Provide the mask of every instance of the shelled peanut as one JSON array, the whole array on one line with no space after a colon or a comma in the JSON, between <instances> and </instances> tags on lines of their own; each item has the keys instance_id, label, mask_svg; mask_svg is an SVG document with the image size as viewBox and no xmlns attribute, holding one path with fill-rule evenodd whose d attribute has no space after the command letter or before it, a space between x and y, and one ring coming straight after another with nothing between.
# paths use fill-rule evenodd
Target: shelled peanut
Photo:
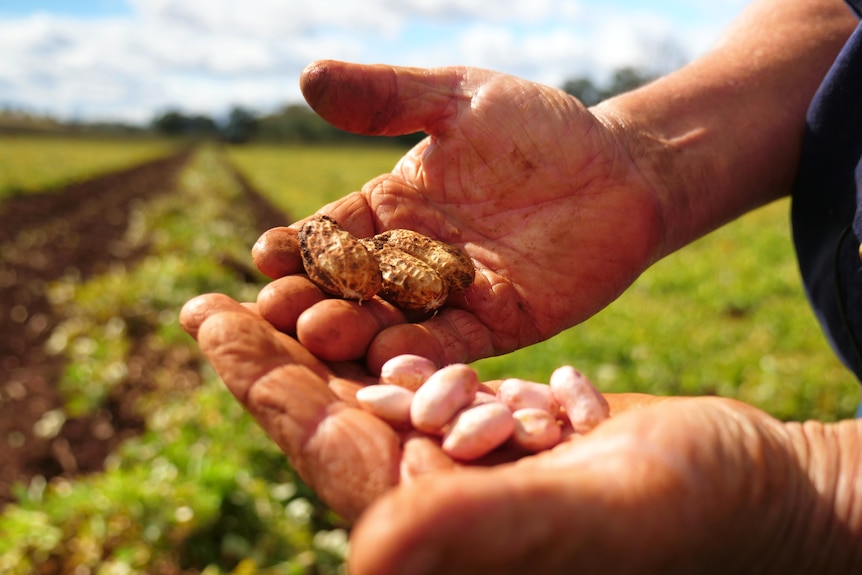
<instances>
[{"instance_id":1,"label":"shelled peanut","mask_svg":"<svg viewBox=\"0 0 862 575\"><path fill-rule=\"evenodd\" d=\"M428 359L412 355L400 355L383 364L380 384L361 388L356 395L359 405L399 429L414 429L430 436L440 438L442 450L454 459L465 461L478 459L508 442L528 452L538 452L552 448L563 440L563 428L569 426L577 433L586 433L609 417L609 408L604 398L585 376L570 366L559 367L551 376L549 385L518 379L508 379L502 382L493 394L481 383L475 370L464 364L452 364L437 370Z\"/></svg>"}]
</instances>

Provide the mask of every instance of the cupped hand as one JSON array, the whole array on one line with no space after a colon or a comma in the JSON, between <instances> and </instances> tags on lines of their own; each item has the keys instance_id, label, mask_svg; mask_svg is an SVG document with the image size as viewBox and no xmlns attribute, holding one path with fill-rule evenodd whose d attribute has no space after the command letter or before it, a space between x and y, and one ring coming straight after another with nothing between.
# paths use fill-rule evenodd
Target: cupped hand
<instances>
[{"instance_id":1,"label":"cupped hand","mask_svg":"<svg viewBox=\"0 0 862 575\"><path fill-rule=\"evenodd\" d=\"M191 300L182 310L182 325L194 336L224 382L289 457L292 465L329 506L349 520L359 519L351 535L350 572L355 574L436 573L660 573L721 571L739 573L791 572L800 565L801 540L822 530L835 540L846 536L835 526L827 494L811 485L805 462L821 463L827 448L817 444L808 447L807 460L799 456L804 439L801 426L786 425L747 405L719 398L675 399L635 395L610 395L612 417L586 436L575 436L551 450L518 459L504 455L479 467L452 462L429 437L398 432L354 404L353 395L360 386L374 382L357 363L323 364L295 341L260 318L252 305L242 305L224 296L206 295Z\"/></svg>"},{"instance_id":2,"label":"cupped hand","mask_svg":"<svg viewBox=\"0 0 862 575\"><path fill-rule=\"evenodd\" d=\"M409 228L460 247L475 261L478 271L473 287L453 295L439 314L419 325L403 324L386 329L369 349L369 358L386 359L381 352L418 351L442 364L469 361L514 350L544 339L589 317L620 294L661 253L662 217L656 190L634 161L629 138L608 119L598 117L564 92L509 76L474 68L421 69L356 65L327 61L311 64L302 74L301 85L307 101L324 119L345 130L364 134L393 135L424 131L430 136L408 152L392 171L367 183L361 190L321 209L360 238L394 228Z\"/></svg>"}]
</instances>

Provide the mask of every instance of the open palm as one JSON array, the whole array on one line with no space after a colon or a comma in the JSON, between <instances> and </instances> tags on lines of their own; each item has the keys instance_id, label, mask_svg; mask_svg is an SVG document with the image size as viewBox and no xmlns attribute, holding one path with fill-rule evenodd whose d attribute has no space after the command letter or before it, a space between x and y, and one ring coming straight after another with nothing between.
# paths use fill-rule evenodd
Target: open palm
<instances>
[{"instance_id":1,"label":"open palm","mask_svg":"<svg viewBox=\"0 0 862 575\"><path fill-rule=\"evenodd\" d=\"M658 398L640 395L611 395L612 417L585 436L576 436L544 453L519 459L502 456L492 464L465 466L451 460L427 437L396 432L381 420L357 408L352 397L358 387L375 382L356 364L327 365L258 316L253 309L220 295L205 295L188 302L180 316L226 384L290 458L291 464L328 505L351 521L360 518L352 534L351 573L358 574L635 572L640 573L709 572L704 566L715 566L715 572L753 573L795 572L799 538L822 531L835 520L830 491L812 483L811 464L823 455L823 445L806 448L802 425L786 425L743 403L716 398ZM836 545L851 545L850 534L834 528L830 533Z\"/></svg>"},{"instance_id":2,"label":"open palm","mask_svg":"<svg viewBox=\"0 0 862 575\"><path fill-rule=\"evenodd\" d=\"M384 331L368 354L381 360L398 353L406 343L445 364L508 352L544 339L594 314L627 287L656 258L661 241L660 206L657 195L632 160L626 141L617 136L610 120L601 120L562 91L497 73L471 68L413 69L320 62L308 67L302 77L303 93L319 115L340 128L366 134L396 135L422 130L430 135L400 161L392 173L375 178L359 191L322 209L356 235L365 236L398 227L410 228L463 248L479 267L475 284L464 293L454 295L442 312L419 327L404 324Z\"/></svg>"}]
</instances>

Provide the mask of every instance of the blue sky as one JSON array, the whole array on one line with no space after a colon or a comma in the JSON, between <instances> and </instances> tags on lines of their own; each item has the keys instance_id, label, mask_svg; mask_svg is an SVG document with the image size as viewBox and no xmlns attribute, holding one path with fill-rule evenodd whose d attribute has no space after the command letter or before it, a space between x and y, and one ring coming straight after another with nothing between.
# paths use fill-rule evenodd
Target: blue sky
<instances>
[{"instance_id":1,"label":"blue sky","mask_svg":"<svg viewBox=\"0 0 862 575\"><path fill-rule=\"evenodd\" d=\"M25 16L38 12L45 12L60 15L69 15L83 17L89 17L126 14L130 13L130 6L122 0L95 0L85 1L73 0L69 1L59 0L1 0L0 5L0 15Z\"/></svg>"},{"instance_id":2,"label":"blue sky","mask_svg":"<svg viewBox=\"0 0 862 575\"><path fill-rule=\"evenodd\" d=\"M323 58L422 66L457 64L490 68L556 86L571 78L589 76L600 83L613 70L627 64L661 71L705 52L744 5L746 0L654 0L362 0L68 0L0 0L0 106L22 108L65 118L102 119L144 122L167 107L217 116L236 104L263 112L300 100L297 82L300 71L310 61Z\"/></svg>"}]
</instances>

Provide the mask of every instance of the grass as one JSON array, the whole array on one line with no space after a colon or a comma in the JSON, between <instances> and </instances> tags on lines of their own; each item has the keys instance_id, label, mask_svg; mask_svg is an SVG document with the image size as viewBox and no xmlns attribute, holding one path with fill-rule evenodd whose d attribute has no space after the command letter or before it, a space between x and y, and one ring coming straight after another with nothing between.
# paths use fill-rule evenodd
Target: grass
<instances>
[{"instance_id":1,"label":"grass","mask_svg":"<svg viewBox=\"0 0 862 575\"><path fill-rule=\"evenodd\" d=\"M265 145L233 146L229 151L230 159L255 187L267 195L272 202L294 220L300 219L315 212L321 206L337 199L349 192L358 190L365 182L381 174L390 172L405 151L401 148L381 146L355 147L309 147Z\"/></svg>"},{"instance_id":2,"label":"grass","mask_svg":"<svg viewBox=\"0 0 862 575\"><path fill-rule=\"evenodd\" d=\"M11 195L45 191L111 171L129 167L143 161L165 155L173 149L173 145L167 141L147 138L135 139L85 138L69 136L0 136L0 200Z\"/></svg>"},{"instance_id":3,"label":"grass","mask_svg":"<svg viewBox=\"0 0 862 575\"><path fill-rule=\"evenodd\" d=\"M178 189L137 207L125 242L149 246L149 254L132 268L118 266L83 283L75 274L46 286L56 312L67 318L50 335L47 350L67 357L69 367L59 383L68 416L86 414L103 407L112 390L125 379L129 350L142 345L166 358L183 357L200 366L196 385L182 379L190 376L162 365L151 366L147 381L154 389L143 392L136 405L146 420L146 433L126 442L107 460L105 472L70 479L60 477L47 481L39 476L16 490L16 504L5 507L0 517L0 572L12 574L40 572L49 563L58 572L118 573L159 572L333 574L341 572L346 546L346 533L335 526L337 520L296 476L284 456L205 364L192 340L180 330L176 315L183 302L200 293L216 291L244 300L253 299L260 285L249 283L220 263L222 256L249 260L248 248L259 235L238 184L221 156L205 148L181 174Z\"/></svg>"},{"instance_id":4,"label":"grass","mask_svg":"<svg viewBox=\"0 0 862 575\"><path fill-rule=\"evenodd\" d=\"M73 567L101 573L152 572L173 567L191 573L343 573L347 534L288 466L283 456L201 360L194 344L178 327L176 313L184 301L201 292L216 291L251 300L261 285L246 283L220 264L219 254L246 261L257 234L223 156L206 148L182 174L179 190L137 208L125 242L150 246L150 254L133 268L115 268L84 283L72 275L46 287L56 309L66 317L49 338L48 351L65 355L71 362L61 384L69 416L98 409L121 380L134 333L146 333L146 345L198 358L200 385L180 385L172 372L152 374L157 388L139 402L148 430L112 454L103 473L49 481L39 478L17 488L17 501L0 515L0 573L33 573L49 561L72 573ZM783 419L838 419L851 416L859 397L856 381L832 354L804 298L789 238L786 200L747 215L656 264L613 304L587 321L533 347L475 363L484 379L517 376L544 382L558 365L573 364L593 379L603 391L635 391L660 394L718 394L745 400ZM384 148L285 148L253 146L230 149L230 160L283 209L299 218L393 167L402 151Z\"/></svg>"}]
</instances>

